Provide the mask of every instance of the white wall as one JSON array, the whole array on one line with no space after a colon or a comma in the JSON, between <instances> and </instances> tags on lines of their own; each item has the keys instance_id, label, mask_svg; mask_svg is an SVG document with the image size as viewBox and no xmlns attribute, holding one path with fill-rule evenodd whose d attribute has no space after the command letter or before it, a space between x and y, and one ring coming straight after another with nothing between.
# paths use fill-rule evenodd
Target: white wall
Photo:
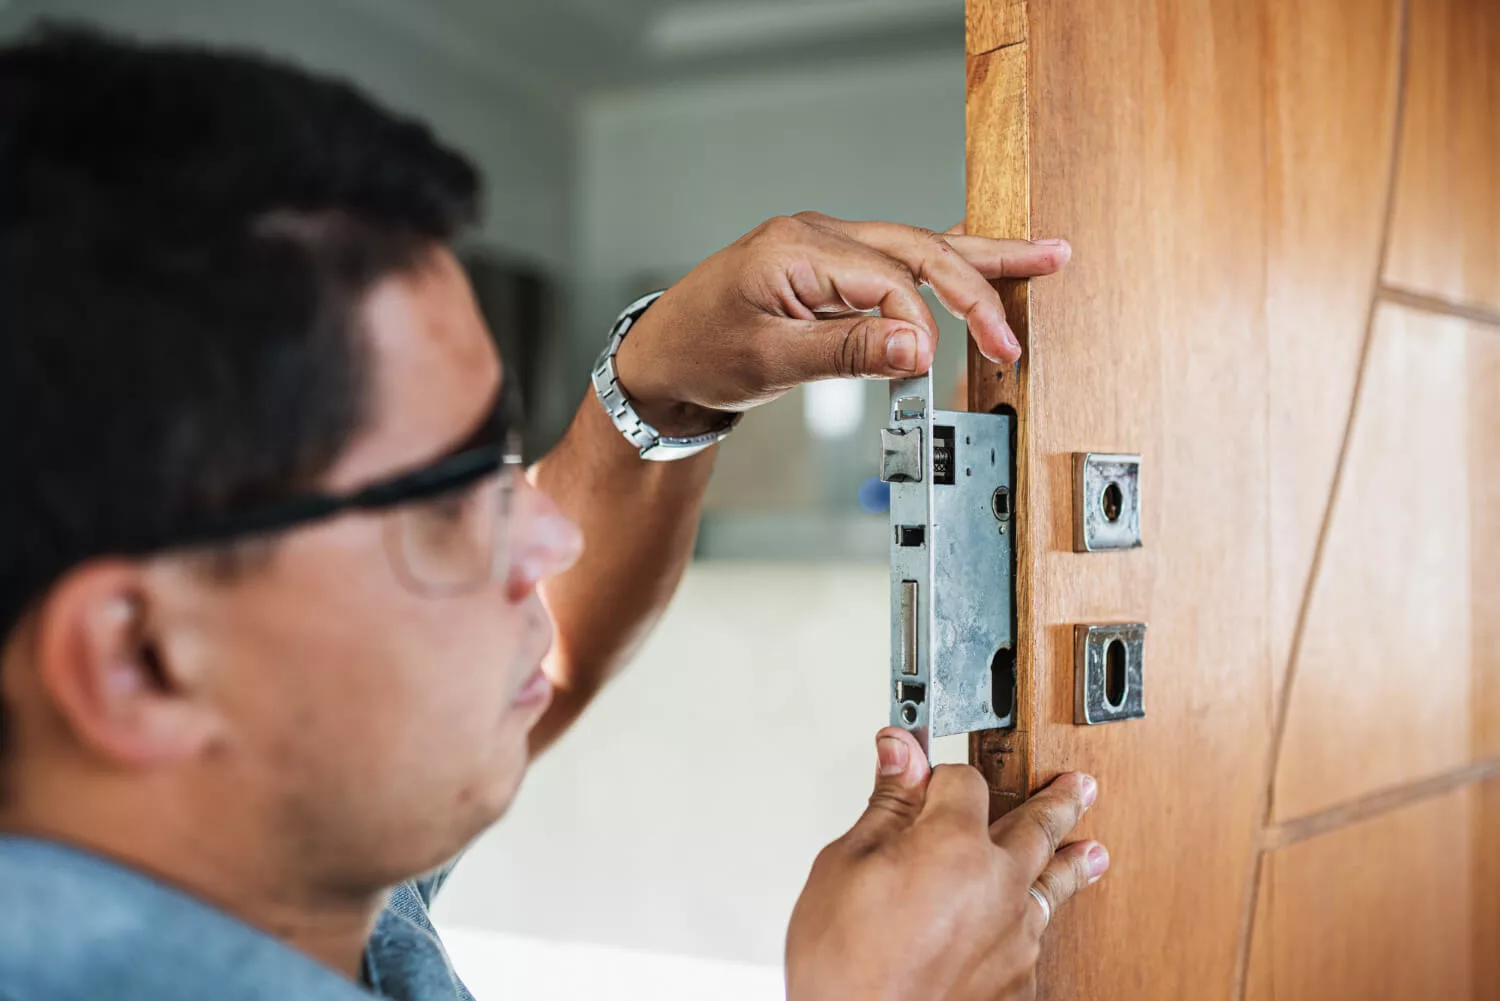
<instances>
[{"instance_id":1,"label":"white wall","mask_svg":"<svg viewBox=\"0 0 1500 1001\"><path fill-rule=\"evenodd\" d=\"M752 965L524 936L468 928L442 927L440 931L446 952L470 991L482 1001L601 1001L786 1001L784 976L780 967Z\"/></svg>"},{"instance_id":2,"label":"white wall","mask_svg":"<svg viewBox=\"0 0 1500 1001\"><path fill-rule=\"evenodd\" d=\"M873 62L617 93L590 100L581 112L578 231L580 278L591 307L579 317L595 327L608 321L641 274L683 271L770 216L811 208L845 218L884 218L942 228L959 220L964 204L964 65L960 52L953 55Z\"/></svg>"},{"instance_id":3,"label":"white wall","mask_svg":"<svg viewBox=\"0 0 1500 1001\"><path fill-rule=\"evenodd\" d=\"M400 5L342 0L260 0L250 3L226 3L201 0L14 0L0 11L0 36L11 34L41 16L78 20L147 37L174 37L253 47L317 70L349 77L386 104L430 121L439 136L473 157L486 177L489 199L481 236L488 244L563 269L569 261L570 204L572 200L573 126L568 110L545 107L508 85L478 57L457 58L452 49L395 17Z\"/></svg>"}]
</instances>

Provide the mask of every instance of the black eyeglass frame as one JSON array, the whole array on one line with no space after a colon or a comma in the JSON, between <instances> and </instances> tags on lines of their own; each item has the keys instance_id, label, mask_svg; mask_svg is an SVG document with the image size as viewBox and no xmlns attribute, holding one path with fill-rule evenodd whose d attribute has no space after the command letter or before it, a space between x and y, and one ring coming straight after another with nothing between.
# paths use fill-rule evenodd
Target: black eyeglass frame
<instances>
[{"instance_id":1,"label":"black eyeglass frame","mask_svg":"<svg viewBox=\"0 0 1500 1001\"><path fill-rule=\"evenodd\" d=\"M522 466L523 459L517 415L521 412L518 398L509 381L503 383L492 408L479 427L454 450L430 463L344 493L307 492L261 506L212 517L192 527L162 548L177 549L201 547L280 532L320 522L349 511L377 512L462 490L506 468Z\"/></svg>"}]
</instances>

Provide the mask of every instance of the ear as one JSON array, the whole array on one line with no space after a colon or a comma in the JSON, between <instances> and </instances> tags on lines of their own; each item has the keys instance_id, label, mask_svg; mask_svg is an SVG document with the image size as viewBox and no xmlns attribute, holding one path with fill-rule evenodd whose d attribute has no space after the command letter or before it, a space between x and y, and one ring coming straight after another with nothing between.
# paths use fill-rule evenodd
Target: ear
<instances>
[{"instance_id":1,"label":"ear","mask_svg":"<svg viewBox=\"0 0 1500 1001\"><path fill-rule=\"evenodd\" d=\"M96 561L73 570L53 587L38 609L34 646L35 669L43 690L78 743L113 765L129 768L144 768L188 760L203 751L217 730L217 716L196 681L177 672L163 658L164 643L153 631L151 594L143 568L126 560Z\"/></svg>"}]
</instances>

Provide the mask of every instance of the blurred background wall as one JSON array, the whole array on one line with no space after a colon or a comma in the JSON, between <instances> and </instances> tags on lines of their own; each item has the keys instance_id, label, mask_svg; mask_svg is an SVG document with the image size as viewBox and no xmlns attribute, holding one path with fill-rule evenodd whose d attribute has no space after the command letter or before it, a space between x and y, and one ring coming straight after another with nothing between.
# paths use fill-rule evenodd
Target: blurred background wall
<instances>
[{"instance_id":1,"label":"blurred background wall","mask_svg":"<svg viewBox=\"0 0 1500 1001\"><path fill-rule=\"evenodd\" d=\"M108 27L145 38L175 38L251 47L292 60L304 66L351 79L389 107L427 119L438 134L471 156L483 171L491 196L479 239L504 251L563 270L568 264L576 130L565 101L547 102L545 93L523 94L505 70L505 61L423 12L423 4L370 0L257 0L253 3L230 3L217 0L12 0L0 6L0 32L9 37L44 18Z\"/></svg>"},{"instance_id":2,"label":"blurred background wall","mask_svg":"<svg viewBox=\"0 0 1500 1001\"><path fill-rule=\"evenodd\" d=\"M807 209L945 228L963 215L963 5L961 0L547 0L258 0L253 5L183 0L0 0L0 37L11 37L45 15L75 19L140 35L252 46L354 80L388 105L424 118L483 169L489 194L486 218L467 249L540 285L551 305L533 329L510 331L537 351L533 409L542 439L557 435L585 392L588 368L615 313L638 292L668 283L769 216ZM796 393L751 415L722 451L700 552L674 606L635 666L536 767L511 815L471 850L437 910L469 955L501 955L488 932L741 962L715 984L774 984L788 913L816 851L858 816L873 776L872 736L886 715L887 619L885 516L858 507L858 484L875 473L885 386L852 382ZM963 356L963 326L940 317L945 334L938 367L941 388L950 390ZM507 963L542 953L508 951Z\"/></svg>"}]
</instances>

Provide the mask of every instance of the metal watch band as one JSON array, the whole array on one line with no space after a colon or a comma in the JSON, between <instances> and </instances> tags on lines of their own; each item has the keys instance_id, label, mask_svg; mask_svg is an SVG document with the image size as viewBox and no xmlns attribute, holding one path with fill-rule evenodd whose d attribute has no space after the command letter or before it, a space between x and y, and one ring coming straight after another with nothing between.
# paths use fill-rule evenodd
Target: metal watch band
<instances>
[{"instance_id":1,"label":"metal watch band","mask_svg":"<svg viewBox=\"0 0 1500 1001\"><path fill-rule=\"evenodd\" d=\"M644 296L632 303L620 314L611 330L609 341L597 360L592 372L592 382L597 396L613 423L628 441L639 450L641 458L652 461L670 461L695 455L726 437L738 423L742 414L731 414L720 427L698 435L687 437L663 435L641 418L619 384L616 356L626 334L646 311L665 291L657 291Z\"/></svg>"}]
</instances>

